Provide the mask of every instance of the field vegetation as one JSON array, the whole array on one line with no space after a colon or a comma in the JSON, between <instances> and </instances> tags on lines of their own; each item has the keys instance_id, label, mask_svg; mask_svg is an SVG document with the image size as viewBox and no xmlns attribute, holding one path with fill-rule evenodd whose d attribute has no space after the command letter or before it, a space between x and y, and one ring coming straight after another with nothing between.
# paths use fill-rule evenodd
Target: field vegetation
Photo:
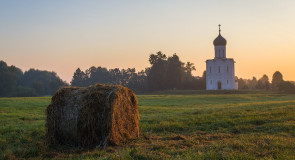
<instances>
[{"instance_id":1,"label":"field vegetation","mask_svg":"<svg viewBox=\"0 0 295 160\"><path fill-rule=\"evenodd\" d=\"M104 150L95 149L90 151L86 150L70 148L66 146L57 146L54 148L47 148L44 143L45 129L45 108L50 102L50 97L28 98L0 98L0 159L41 159L39 158L48 159L52 158L57 159L295 159L295 95L289 94L259 93L252 92L248 93L237 93L233 94L215 93L205 94L192 91L185 95L186 92L170 93L161 93L145 95L138 95L139 102L140 124L140 138L122 146L108 147Z\"/></svg>"}]
</instances>

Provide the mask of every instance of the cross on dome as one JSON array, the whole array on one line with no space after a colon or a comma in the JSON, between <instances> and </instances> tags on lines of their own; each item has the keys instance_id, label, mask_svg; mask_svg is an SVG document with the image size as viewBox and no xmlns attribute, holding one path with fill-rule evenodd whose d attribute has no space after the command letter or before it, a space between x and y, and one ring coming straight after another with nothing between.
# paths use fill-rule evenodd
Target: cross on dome
<instances>
[{"instance_id":1,"label":"cross on dome","mask_svg":"<svg viewBox=\"0 0 295 160\"><path fill-rule=\"evenodd\" d=\"M219 23L218 27L219 25L219 33L218 37L214 40L213 44L216 46L225 46L227 42L225 38L221 36L221 28L220 30L221 25Z\"/></svg>"}]
</instances>

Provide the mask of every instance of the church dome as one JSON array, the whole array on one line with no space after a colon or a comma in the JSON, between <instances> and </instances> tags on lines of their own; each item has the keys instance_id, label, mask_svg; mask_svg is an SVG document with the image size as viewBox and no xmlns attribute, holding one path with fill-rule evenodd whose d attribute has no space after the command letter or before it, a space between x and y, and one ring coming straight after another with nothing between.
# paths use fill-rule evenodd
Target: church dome
<instances>
[{"instance_id":1,"label":"church dome","mask_svg":"<svg viewBox=\"0 0 295 160\"><path fill-rule=\"evenodd\" d=\"M213 41L214 46L221 45L226 45L227 43L226 39L225 38L220 35L222 34L219 34L217 38Z\"/></svg>"}]
</instances>

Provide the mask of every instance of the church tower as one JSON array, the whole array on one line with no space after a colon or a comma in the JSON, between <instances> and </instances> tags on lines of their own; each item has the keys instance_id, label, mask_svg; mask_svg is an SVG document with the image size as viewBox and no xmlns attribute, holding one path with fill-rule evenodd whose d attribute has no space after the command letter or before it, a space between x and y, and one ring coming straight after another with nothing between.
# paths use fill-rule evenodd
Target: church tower
<instances>
[{"instance_id":1,"label":"church tower","mask_svg":"<svg viewBox=\"0 0 295 160\"><path fill-rule=\"evenodd\" d=\"M226 46L227 40L226 42L225 38L222 37L220 33L221 32L220 27L222 25L219 25L219 34L217 38L213 41L215 52L215 59L218 58L226 58Z\"/></svg>"},{"instance_id":2,"label":"church tower","mask_svg":"<svg viewBox=\"0 0 295 160\"><path fill-rule=\"evenodd\" d=\"M226 58L226 46L227 42L225 38L221 36L221 32L220 27L222 25L219 25L219 34L215 40L213 41L214 47L215 55L214 59L210 59L206 61L206 89L209 90L236 90L237 88L237 83L235 79L235 74L234 65L235 61L231 58Z\"/></svg>"}]
</instances>

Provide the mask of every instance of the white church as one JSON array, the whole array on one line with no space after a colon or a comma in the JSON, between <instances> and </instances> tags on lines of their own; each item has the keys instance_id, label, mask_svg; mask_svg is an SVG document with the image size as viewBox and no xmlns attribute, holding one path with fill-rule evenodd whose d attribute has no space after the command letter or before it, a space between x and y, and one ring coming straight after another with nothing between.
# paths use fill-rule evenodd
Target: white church
<instances>
[{"instance_id":1,"label":"white church","mask_svg":"<svg viewBox=\"0 0 295 160\"><path fill-rule=\"evenodd\" d=\"M219 34L217 38L215 39L213 43L215 48L215 55L214 59L210 59L206 61L206 89L209 90L234 90L238 89L238 84L236 80L235 79L235 71L234 67L235 61L231 58L226 58L226 46L227 42L226 39L221 36L220 31L221 33L220 26L222 25L219 25Z\"/></svg>"}]
</instances>

